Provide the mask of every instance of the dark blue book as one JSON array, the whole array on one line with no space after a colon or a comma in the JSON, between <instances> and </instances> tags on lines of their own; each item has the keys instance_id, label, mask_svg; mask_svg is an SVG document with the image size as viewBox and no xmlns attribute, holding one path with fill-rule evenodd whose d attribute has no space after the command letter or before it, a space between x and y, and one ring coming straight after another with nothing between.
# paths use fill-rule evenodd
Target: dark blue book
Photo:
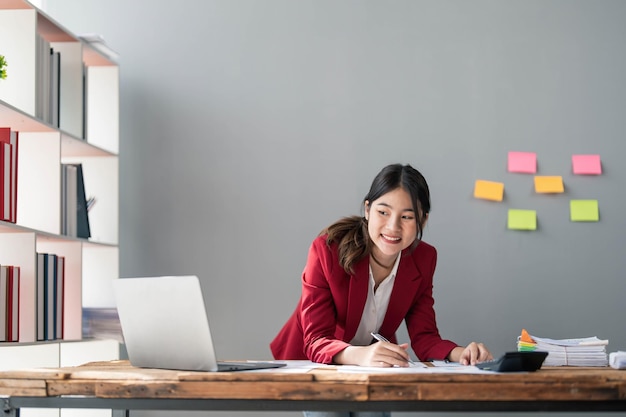
<instances>
[{"instance_id":1,"label":"dark blue book","mask_svg":"<svg viewBox=\"0 0 626 417\"><path fill-rule=\"evenodd\" d=\"M85 190L83 172L81 164L76 164L77 170L77 237L88 239L91 236L90 231L87 200Z\"/></svg>"}]
</instances>

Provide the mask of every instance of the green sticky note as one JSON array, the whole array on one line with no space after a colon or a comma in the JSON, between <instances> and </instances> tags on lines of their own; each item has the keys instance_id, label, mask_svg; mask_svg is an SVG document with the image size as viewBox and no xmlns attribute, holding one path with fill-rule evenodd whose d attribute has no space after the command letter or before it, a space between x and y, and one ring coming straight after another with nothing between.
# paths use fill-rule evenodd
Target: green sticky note
<instances>
[{"instance_id":1,"label":"green sticky note","mask_svg":"<svg viewBox=\"0 0 626 417\"><path fill-rule=\"evenodd\" d=\"M537 230L537 216L535 210L508 209L508 229L519 230Z\"/></svg>"},{"instance_id":2,"label":"green sticky note","mask_svg":"<svg viewBox=\"0 0 626 417\"><path fill-rule=\"evenodd\" d=\"M599 215L598 200L570 200L570 217L571 221L584 221L595 222L599 221Z\"/></svg>"}]
</instances>

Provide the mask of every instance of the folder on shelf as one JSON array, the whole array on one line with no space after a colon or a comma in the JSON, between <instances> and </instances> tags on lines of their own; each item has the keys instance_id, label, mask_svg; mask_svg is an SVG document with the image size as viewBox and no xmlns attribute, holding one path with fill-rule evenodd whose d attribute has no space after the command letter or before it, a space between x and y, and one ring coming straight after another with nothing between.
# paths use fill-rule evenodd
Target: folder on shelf
<instances>
[{"instance_id":1,"label":"folder on shelf","mask_svg":"<svg viewBox=\"0 0 626 417\"><path fill-rule=\"evenodd\" d=\"M81 164L63 164L62 175L62 233L68 236L84 238L86 239L90 237L90 228L88 214L88 204L85 191L83 172Z\"/></svg>"},{"instance_id":2,"label":"folder on shelf","mask_svg":"<svg viewBox=\"0 0 626 417\"><path fill-rule=\"evenodd\" d=\"M89 223L87 201L84 182L82 166L81 164L77 164L77 236L86 239L91 236Z\"/></svg>"}]
</instances>

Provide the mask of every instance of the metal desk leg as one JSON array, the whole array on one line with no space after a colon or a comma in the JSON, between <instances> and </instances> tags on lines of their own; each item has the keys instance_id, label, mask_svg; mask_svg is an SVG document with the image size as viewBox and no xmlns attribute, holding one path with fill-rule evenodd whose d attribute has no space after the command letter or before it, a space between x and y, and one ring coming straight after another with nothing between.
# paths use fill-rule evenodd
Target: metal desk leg
<instances>
[{"instance_id":1,"label":"metal desk leg","mask_svg":"<svg viewBox=\"0 0 626 417\"><path fill-rule=\"evenodd\" d=\"M12 407L8 398L5 397L0 399L2 402L2 417L19 417L20 413L20 409Z\"/></svg>"}]
</instances>

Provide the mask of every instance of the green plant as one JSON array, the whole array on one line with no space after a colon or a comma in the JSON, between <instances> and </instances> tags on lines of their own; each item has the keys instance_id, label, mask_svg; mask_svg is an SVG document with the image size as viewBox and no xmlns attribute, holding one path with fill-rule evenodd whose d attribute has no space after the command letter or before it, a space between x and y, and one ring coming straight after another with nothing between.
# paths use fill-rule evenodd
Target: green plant
<instances>
[{"instance_id":1,"label":"green plant","mask_svg":"<svg viewBox=\"0 0 626 417\"><path fill-rule=\"evenodd\" d=\"M5 68L7 65L7 63L4 56L2 55L0 55L0 79L6 79L7 75L6 69Z\"/></svg>"}]
</instances>

